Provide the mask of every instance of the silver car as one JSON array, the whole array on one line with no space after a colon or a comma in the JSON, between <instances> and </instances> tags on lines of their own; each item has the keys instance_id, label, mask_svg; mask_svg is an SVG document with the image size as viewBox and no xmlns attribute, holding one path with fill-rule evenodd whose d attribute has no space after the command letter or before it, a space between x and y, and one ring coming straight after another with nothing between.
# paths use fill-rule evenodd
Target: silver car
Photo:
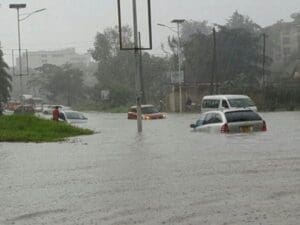
<instances>
[{"instance_id":1,"label":"silver car","mask_svg":"<svg viewBox=\"0 0 300 225\"><path fill-rule=\"evenodd\" d=\"M259 114L251 110L235 109L236 110L215 111L211 111L201 114L199 118L195 124L191 124L190 127L193 128L193 131L216 132L223 133L240 133L262 131L266 131L267 129L266 123Z\"/></svg>"},{"instance_id":2,"label":"silver car","mask_svg":"<svg viewBox=\"0 0 300 225\"><path fill-rule=\"evenodd\" d=\"M68 110L62 110L64 111L60 111L59 116L59 120L62 121L72 124L82 123L86 123L88 119L81 113L76 111Z\"/></svg>"}]
</instances>

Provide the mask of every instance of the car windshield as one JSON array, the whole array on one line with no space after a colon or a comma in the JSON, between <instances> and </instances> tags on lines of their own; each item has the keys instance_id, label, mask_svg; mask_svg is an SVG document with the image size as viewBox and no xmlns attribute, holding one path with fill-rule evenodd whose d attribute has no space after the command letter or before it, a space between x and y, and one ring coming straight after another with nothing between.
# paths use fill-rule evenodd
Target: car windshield
<instances>
[{"instance_id":1,"label":"car windshield","mask_svg":"<svg viewBox=\"0 0 300 225\"><path fill-rule=\"evenodd\" d=\"M256 113L251 110L246 110L248 111L236 111L226 112L225 115L226 119L228 123L235 122L252 121L262 120L262 118Z\"/></svg>"},{"instance_id":2,"label":"car windshield","mask_svg":"<svg viewBox=\"0 0 300 225\"><path fill-rule=\"evenodd\" d=\"M235 99L230 99L228 100L230 105L232 106L230 107L248 107L255 106L254 102L249 98L239 98Z\"/></svg>"},{"instance_id":3,"label":"car windshield","mask_svg":"<svg viewBox=\"0 0 300 225\"><path fill-rule=\"evenodd\" d=\"M81 113L73 112L67 112L65 113L67 118L68 119L86 119Z\"/></svg>"},{"instance_id":4,"label":"car windshield","mask_svg":"<svg viewBox=\"0 0 300 225\"><path fill-rule=\"evenodd\" d=\"M142 114L149 114L158 113L159 112L158 109L153 106L148 106L146 107L142 107L141 111L142 109Z\"/></svg>"}]
</instances>

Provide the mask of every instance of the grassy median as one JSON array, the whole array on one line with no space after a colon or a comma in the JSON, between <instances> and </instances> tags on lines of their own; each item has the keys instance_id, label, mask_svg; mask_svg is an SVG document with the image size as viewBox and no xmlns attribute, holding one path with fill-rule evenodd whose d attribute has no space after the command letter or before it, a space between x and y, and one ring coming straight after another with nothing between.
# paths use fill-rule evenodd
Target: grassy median
<instances>
[{"instance_id":1,"label":"grassy median","mask_svg":"<svg viewBox=\"0 0 300 225\"><path fill-rule=\"evenodd\" d=\"M32 115L13 115L9 116L0 116L0 142L49 142L60 141L64 140L69 137L77 136L82 135L89 135L94 133L90 130L72 126L63 122L55 122L51 120L44 119L36 117Z\"/></svg>"}]
</instances>

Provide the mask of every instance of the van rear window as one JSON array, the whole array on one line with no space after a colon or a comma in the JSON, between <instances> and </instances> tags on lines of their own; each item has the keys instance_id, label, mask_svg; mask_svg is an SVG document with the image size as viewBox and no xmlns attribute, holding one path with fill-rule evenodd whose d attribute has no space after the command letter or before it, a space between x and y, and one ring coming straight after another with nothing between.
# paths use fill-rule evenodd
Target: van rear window
<instances>
[{"instance_id":1,"label":"van rear window","mask_svg":"<svg viewBox=\"0 0 300 225\"><path fill-rule=\"evenodd\" d=\"M229 103L231 107L248 107L255 106L254 102L249 98L241 98L237 99L228 99Z\"/></svg>"},{"instance_id":2,"label":"van rear window","mask_svg":"<svg viewBox=\"0 0 300 225\"><path fill-rule=\"evenodd\" d=\"M248 111L238 111L226 112L225 115L226 119L228 123L233 122L251 121L263 120L262 119L257 113L256 113L251 110L246 110Z\"/></svg>"},{"instance_id":3,"label":"van rear window","mask_svg":"<svg viewBox=\"0 0 300 225\"><path fill-rule=\"evenodd\" d=\"M203 108L219 108L219 104L220 100L216 100L208 99L207 100L203 100L202 107Z\"/></svg>"}]
</instances>

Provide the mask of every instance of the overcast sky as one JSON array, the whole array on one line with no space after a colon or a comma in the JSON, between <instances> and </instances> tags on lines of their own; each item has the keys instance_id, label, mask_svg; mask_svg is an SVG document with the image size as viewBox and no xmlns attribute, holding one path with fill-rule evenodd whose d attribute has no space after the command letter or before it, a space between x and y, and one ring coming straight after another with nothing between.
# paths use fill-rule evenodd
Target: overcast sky
<instances>
[{"instance_id":1,"label":"overcast sky","mask_svg":"<svg viewBox=\"0 0 300 225\"><path fill-rule=\"evenodd\" d=\"M117 0L25 0L21 1L7 0L0 0L0 39L5 55L6 60L10 65L11 53L11 49L18 49L17 28L17 14L15 9L9 9L9 3L26 3L27 7L19 12L24 13L29 13L38 9L45 8L47 10L33 15L21 22L21 35L22 49L28 49L28 51L45 50L54 50L69 47L75 47L77 51L81 53L93 47L94 38L97 31L102 32L105 28L117 25ZM290 15L294 12L300 12L300 0L196 0L152 0L152 10L153 40L154 48L152 52L156 54L162 54L160 50L160 43L166 41L166 37L172 33L167 28L156 26L157 22L172 26L170 23L171 19L180 18L188 20L206 20L211 24L213 23L224 24L236 9L242 14L247 15L255 22L262 26L270 25L281 19L286 21L290 21ZM120 0L125 3L132 1L130 0Z\"/></svg>"}]
</instances>

